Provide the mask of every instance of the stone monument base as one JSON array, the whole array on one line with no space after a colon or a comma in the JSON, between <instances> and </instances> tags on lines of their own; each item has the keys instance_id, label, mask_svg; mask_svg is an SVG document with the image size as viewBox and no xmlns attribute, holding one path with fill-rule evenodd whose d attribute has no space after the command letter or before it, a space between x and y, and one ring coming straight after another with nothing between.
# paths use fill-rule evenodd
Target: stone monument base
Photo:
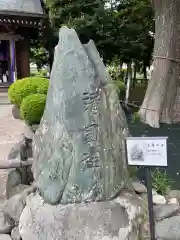
<instances>
[{"instance_id":1,"label":"stone monument base","mask_svg":"<svg viewBox=\"0 0 180 240\"><path fill-rule=\"evenodd\" d=\"M96 202L75 204L63 205L52 205L45 203L43 199L37 194L31 194L27 199L27 204L21 216L19 226L20 234L23 240L64 240L136 240L141 239L144 220L145 211L143 211L142 202L140 198L133 194L127 192L122 194L117 198L112 201L106 202Z\"/></svg>"}]
</instances>

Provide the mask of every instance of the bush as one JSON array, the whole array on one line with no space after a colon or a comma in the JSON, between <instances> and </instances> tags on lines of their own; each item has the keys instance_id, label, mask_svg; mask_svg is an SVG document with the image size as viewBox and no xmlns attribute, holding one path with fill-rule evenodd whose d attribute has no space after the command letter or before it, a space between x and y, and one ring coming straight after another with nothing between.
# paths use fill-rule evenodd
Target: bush
<instances>
[{"instance_id":1,"label":"bush","mask_svg":"<svg viewBox=\"0 0 180 240\"><path fill-rule=\"evenodd\" d=\"M32 94L40 93L41 94L47 94L48 89L49 85L49 80L45 78L37 77L28 77L30 78L25 78L17 81L13 83L10 87L8 91L8 96L10 101L18 107L20 108L22 102L24 98Z\"/></svg>"},{"instance_id":2,"label":"bush","mask_svg":"<svg viewBox=\"0 0 180 240\"><path fill-rule=\"evenodd\" d=\"M26 121L29 125L35 124L39 124L43 115L44 110L45 108L46 100L46 96L45 94L41 94L37 93L38 94L32 94L24 98L21 104L20 111L22 119Z\"/></svg>"},{"instance_id":3,"label":"bush","mask_svg":"<svg viewBox=\"0 0 180 240\"><path fill-rule=\"evenodd\" d=\"M152 183L153 189L157 191L158 194L165 195L170 191L168 190L171 190L173 182L173 180L169 178L169 177L166 171L164 170L162 170L158 168L156 168L155 171L152 172L152 177L153 181Z\"/></svg>"},{"instance_id":4,"label":"bush","mask_svg":"<svg viewBox=\"0 0 180 240\"><path fill-rule=\"evenodd\" d=\"M47 94L49 86L49 80L44 78L39 78L40 80L39 81L39 85L37 87L37 93L48 95Z\"/></svg>"},{"instance_id":5,"label":"bush","mask_svg":"<svg viewBox=\"0 0 180 240\"><path fill-rule=\"evenodd\" d=\"M21 80L18 80L15 82L9 87L8 92L8 97L10 101L10 102L19 107L20 107L21 98L22 98L21 94L21 90L23 86L23 85L25 82Z\"/></svg>"}]
</instances>

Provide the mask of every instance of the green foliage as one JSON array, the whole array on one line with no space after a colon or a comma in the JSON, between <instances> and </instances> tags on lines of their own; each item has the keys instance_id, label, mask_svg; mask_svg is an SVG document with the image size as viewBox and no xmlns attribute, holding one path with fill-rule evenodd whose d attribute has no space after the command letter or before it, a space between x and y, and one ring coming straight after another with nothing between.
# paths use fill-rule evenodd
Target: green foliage
<instances>
[{"instance_id":1,"label":"green foliage","mask_svg":"<svg viewBox=\"0 0 180 240\"><path fill-rule=\"evenodd\" d=\"M132 117L132 121L135 122L140 122L140 117L138 112L135 112Z\"/></svg>"},{"instance_id":2,"label":"green foliage","mask_svg":"<svg viewBox=\"0 0 180 240\"><path fill-rule=\"evenodd\" d=\"M104 0L90 0L92 1L86 0L75 0L71 1L67 0L46 0L46 6L49 11L50 17L51 20L54 26L58 28L63 24L68 24L72 26L72 25L77 27L82 25L80 23L84 23L86 28L88 23L89 23L90 28L91 26L90 22L94 20L93 19L98 10L102 9L103 11L104 7ZM90 19L91 16L91 21Z\"/></svg>"},{"instance_id":3,"label":"green foliage","mask_svg":"<svg viewBox=\"0 0 180 240\"><path fill-rule=\"evenodd\" d=\"M125 90L125 85L123 81L123 74L124 74L123 72L118 65L108 65L106 69L108 72L111 78L117 92L119 93L124 90Z\"/></svg>"},{"instance_id":4,"label":"green foliage","mask_svg":"<svg viewBox=\"0 0 180 240\"><path fill-rule=\"evenodd\" d=\"M113 81L120 80L122 81L123 79L124 74L124 70L121 70L119 66L117 65L108 65L107 68L107 70Z\"/></svg>"},{"instance_id":5,"label":"green foliage","mask_svg":"<svg viewBox=\"0 0 180 240\"><path fill-rule=\"evenodd\" d=\"M39 41L36 45L34 44L33 45L31 44L30 52L30 56L31 62L35 63L37 66L38 70L42 68L42 67L48 63L48 53L46 49L42 46L40 42ZM36 42L32 42L34 43Z\"/></svg>"},{"instance_id":6,"label":"green foliage","mask_svg":"<svg viewBox=\"0 0 180 240\"><path fill-rule=\"evenodd\" d=\"M125 0L121 1L117 0L112 1L98 0L76 0L72 1L66 0L46 0L45 3L53 27L58 30L64 24L74 28L78 33L80 38L83 43L87 42L89 39L93 39L105 62L111 62L115 57L123 62L128 62L136 59L144 65L149 66L153 48L153 37L149 34L154 32L154 16L150 1L148 0Z\"/></svg>"},{"instance_id":7,"label":"green foliage","mask_svg":"<svg viewBox=\"0 0 180 240\"><path fill-rule=\"evenodd\" d=\"M36 77L47 78L48 74L48 70L46 69L42 69L38 71L35 71L31 72L31 77Z\"/></svg>"},{"instance_id":8,"label":"green foliage","mask_svg":"<svg viewBox=\"0 0 180 240\"><path fill-rule=\"evenodd\" d=\"M34 85L35 83L36 82L37 86L36 84L37 88L37 93L48 95L47 94L49 86L49 80L45 78L37 78L37 80L38 81L34 81ZM35 80L35 78L33 79Z\"/></svg>"},{"instance_id":9,"label":"green foliage","mask_svg":"<svg viewBox=\"0 0 180 240\"><path fill-rule=\"evenodd\" d=\"M22 119L26 121L29 125L35 124L39 124L41 119L43 115L44 110L46 102L46 96L45 94L41 94L37 93L38 94L32 94L24 98L21 104L20 111Z\"/></svg>"},{"instance_id":10,"label":"green foliage","mask_svg":"<svg viewBox=\"0 0 180 240\"><path fill-rule=\"evenodd\" d=\"M15 82L9 87L8 92L8 97L11 103L15 104L16 106L20 107L21 101L21 89L22 89L25 82L20 80L18 80Z\"/></svg>"},{"instance_id":11,"label":"green foliage","mask_svg":"<svg viewBox=\"0 0 180 240\"><path fill-rule=\"evenodd\" d=\"M158 168L156 168L155 171L152 172L152 177L153 181L152 185L154 190L158 191L156 192L162 195L166 195L171 188L173 183L173 182L169 177L166 171L164 170L162 170Z\"/></svg>"},{"instance_id":12,"label":"green foliage","mask_svg":"<svg viewBox=\"0 0 180 240\"><path fill-rule=\"evenodd\" d=\"M122 81L118 80L119 81L113 81L113 83L117 92L119 93L124 90L125 90L125 85Z\"/></svg>"},{"instance_id":13,"label":"green foliage","mask_svg":"<svg viewBox=\"0 0 180 240\"><path fill-rule=\"evenodd\" d=\"M10 102L16 105L20 108L22 102L25 97L30 95L33 94L38 93L43 94L47 94L48 89L49 85L49 80L45 78L37 77L28 77L30 78L25 78L17 81L13 83L10 87L8 91L8 95Z\"/></svg>"}]
</instances>

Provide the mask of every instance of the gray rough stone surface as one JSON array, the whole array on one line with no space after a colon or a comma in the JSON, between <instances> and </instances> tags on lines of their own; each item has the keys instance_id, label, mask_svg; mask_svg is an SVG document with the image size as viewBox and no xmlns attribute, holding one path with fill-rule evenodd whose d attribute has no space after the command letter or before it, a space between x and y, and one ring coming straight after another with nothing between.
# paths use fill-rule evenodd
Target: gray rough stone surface
<instances>
[{"instance_id":1,"label":"gray rough stone surface","mask_svg":"<svg viewBox=\"0 0 180 240\"><path fill-rule=\"evenodd\" d=\"M30 187L30 185L25 185L21 184L17 186L16 186L11 189L11 193L10 190L8 194L8 199L12 197L17 194L18 194L22 192Z\"/></svg>"},{"instance_id":2,"label":"gray rough stone surface","mask_svg":"<svg viewBox=\"0 0 180 240\"><path fill-rule=\"evenodd\" d=\"M59 36L59 42L56 48L50 83L45 110L40 126L35 135L34 141L33 156L34 160L33 167L33 174L41 195L45 201L51 204L55 204L60 203L64 204L77 202L102 201L108 200L114 198L127 184L127 176L124 146L124 137L128 135L127 124L124 113L119 104L119 100L112 84L108 84L108 77L103 63L92 41L86 47L81 44L75 31L66 27L62 27Z\"/></svg>"},{"instance_id":3,"label":"gray rough stone surface","mask_svg":"<svg viewBox=\"0 0 180 240\"><path fill-rule=\"evenodd\" d=\"M20 115L20 111L18 107L15 105L13 105L12 108L12 114L15 119L20 119L21 120L22 119Z\"/></svg>"},{"instance_id":4,"label":"gray rough stone surface","mask_svg":"<svg viewBox=\"0 0 180 240\"><path fill-rule=\"evenodd\" d=\"M157 221L164 219L164 218L168 218L174 216L178 213L180 208L179 205L173 204L167 204L165 205L158 205L154 206L154 209L156 220L159 220Z\"/></svg>"},{"instance_id":5,"label":"gray rough stone surface","mask_svg":"<svg viewBox=\"0 0 180 240\"><path fill-rule=\"evenodd\" d=\"M9 235L5 234L0 234L0 240L12 240L12 239Z\"/></svg>"},{"instance_id":6,"label":"gray rough stone surface","mask_svg":"<svg viewBox=\"0 0 180 240\"><path fill-rule=\"evenodd\" d=\"M14 222L9 218L9 216L2 211L0 211L0 234L6 234L10 233L14 226Z\"/></svg>"},{"instance_id":7,"label":"gray rough stone surface","mask_svg":"<svg viewBox=\"0 0 180 240\"><path fill-rule=\"evenodd\" d=\"M36 190L36 186L34 185L33 185L26 189L22 192L14 196L7 200L4 206L3 210L9 217L15 221L15 223L18 223L22 212L25 206L26 202L26 198L28 195Z\"/></svg>"},{"instance_id":8,"label":"gray rough stone surface","mask_svg":"<svg viewBox=\"0 0 180 240\"><path fill-rule=\"evenodd\" d=\"M19 219L23 210L25 206L25 198L22 194L18 194L14 196L7 200L7 201L4 207L3 211L12 219L17 223L19 222Z\"/></svg>"},{"instance_id":9,"label":"gray rough stone surface","mask_svg":"<svg viewBox=\"0 0 180 240\"><path fill-rule=\"evenodd\" d=\"M177 199L178 198L169 198L168 200L168 204L174 204L179 205L179 203Z\"/></svg>"},{"instance_id":10,"label":"gray rough stone surface","mask_svg":"<svg viewBox=\"0 0 180 240\"><path fill-rule=\"evenodd\" d=\"M20 168L11 170L9 171L6 186L6 197L8 198L12 196L12 189L20 184L27 185L31 184L34 180L32 172L31 167L23 167L25 168ZM24 141L22 139L20 142L15 144L11 150L8 156L8 160L17 159L21 160L21 150L24 145ZM32 143L30 143L27 148L27 156L28 158L32 158Z\"/></svg>"},{"instance_id":11,"label":"gray rough stone surface","mask_svg":"<svg viewBox=\"0 0 180 240\"><path fill-rule=\"evenodd\" d=\"M39 127L39 124L34 124L31 126L33 131L36 132Z\"/></svg>"},{"instance_id":12,"label":"gray rough stone surface","mask_svg":"<svg viewBox=\"0 0 180 240\"><path fill-rule=\"evenodd\" d=\"M173 216L175 217L168 218L161 221L156 224L156 236L158 239L165 240L179 240L180 238L180 216Z\"/></svg>"},{"instance_id":13,"label":"gray rough stone surface","mask_svg":"<svg viewBox=\"0 0 180 240\"><path fill-rule=\"evenodd\" d=\"M15 144L11 150L8 156L8 158L9 160L14 159L20 159L20 155L21 149L24 143L23 144L23 140L19 141L21 142ZM28 158L32 158L32 144L29 144L29 146L27 150L27 154Z\"/></svg>"},{"instance_id":14,"label":"gray rough stone surface","mask_svg":"<svg viewBox=\"0 0 180 240\"><path fill-rule=\"evenodd\" d=\"M19 231L19 227L17 227L13 228L13 230L11 232L11 236L12 240L21 240L21 237Z\"/></svg>"},{"instance_id":15,"label":"gray rough stone surface","mask_svg":"<svg viewBox=\"0 0 180 240\"><path fill-rule=\"evenodd\" d=\"M126 193L125 195L119 197L112 201L106 202L101 202L85 203L65 205L52 205L45 203L43 199L38 195L31 194L27 199L27 204L21 216L19 224L19 229L22 240L68 240L121 240L135 240L140 239L140 228L143 216L141 207L140 207L138 198Z\"/></svg>"},{"instance_id":16,"label":"gray rough stone surface","mask_svg":"<svg viewBox=\"0 0 180 240\"><path fill-rule=\"evenodd\" d=\"M135 191L136 192L140 194L148 192L147 191L146 187L139 181L137 180L135 181L133 181L132 184Z\"/></svg>"},{"instance_id":17,"label":"gray rough stone surface","mask_svg":"<svg viewBox=\"0 0 180 240\"><path fill-rule=\"evenodd\" d=\"M21 144L23 143L19 142L21 143L17 143L13 146L8 155L8 160L14 159L18 158L16 159L20 159L20 154Z\"/></svg>"},{"instance_id":18,"label":"gray rough stone surface","mask_svg":"<svg viewBox=\"0 0 180 240\"><path fill-rule=\"evenodd\" d=\"M12 189L20 184L21 184L22 180L22 178L21 173L19 169L15 170L17 169L12 169L14 170L10 170L8 173L8 175L6 185L6 197L8 198L12 196L11 191L12 193Z\"/></svg>"},{"instance_id":19,"label":"gray rough stone surface","mask_svg":"<svg viewBox=\"0 0 180 240\"><path fill-rule=\"evenodd\" d=\"M168 194L167 198L177 198L180 203L180 190L170 190Z\"/></svg>"},{"instance_id":20,"label":"gray rough stone surface","mask_svg":"<svg viewBox=\"0 0 180 240\"><path fill-rule=\"evenodd\" d=\"M35 134L33 128L30 126L26 124L24 130L24 136L28 139L33 140L34 134Z\"/></svg>"},{"instance_id":21,"label":"gray rough stone surface","mask_svg":"<svg viewBox=\"0 0 180 240\"><path fill-rule=\"evenodd\" d=\"M20 189L26 188L24 187L28 185L33 181L33 179L32 172L30 167L24 168L14 169L9 171L6 183L6 196L8 199L14 195L18 190L18 188L20 193Z\"/></svg>"}]
</instances>

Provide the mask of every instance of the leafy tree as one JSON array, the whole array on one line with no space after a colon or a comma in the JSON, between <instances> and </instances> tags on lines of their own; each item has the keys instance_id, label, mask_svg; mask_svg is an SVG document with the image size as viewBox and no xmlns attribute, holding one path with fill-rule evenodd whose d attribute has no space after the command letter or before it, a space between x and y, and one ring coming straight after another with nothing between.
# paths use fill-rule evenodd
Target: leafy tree
<instances>
[{"instance_id":1,"label":"leafy tree","mask_svg":"<svg viewBox=\"0 0 180 240\"><path fill-rule=\"evenodd\" d=\"M46 13L50 18L50 23L47 19L45 23L46 28L44 29L43 34L39 39L35 39L31 41L31 60L36 63L39 68L48 62L52 67L54 48L57 43L58 38L57 37L58 29L64 24L65 24L76 29L82 42L85 43L91 39L95 41L97 47L105 62L111 62L115 59L122 63L125 62L134 61L145 67L149 65L151 59L153 43L153 39L148 32L154 32L153 13L151 5L149 4L149 0L127 0L121 1L113 0L115 1L94 0L90 2L87 0L76 0L72 1L68 0L44 0L44 8Z\"/></svg>"},{"instance_id":2,"label":"leafy tree","mask_svg":"<svg viewBox=\"0 0 180 240\"><path fill-rule=\"evenodd\" d=\"M31 59L32 62L36 63L38 68L40 69L44 65L48 64L50 67L51 68L52 67L54 51L54 47L55 47L58 41L58 39L57 34L55 30L51 25L48 17L49 13L49 11L45 3L41 0L44 11L46 15L46 17L44 21L44 28L43 28L41 33L38 38L31 39L30 45L31 47L30 55Z\"/></svg>"},{"instance_id":3,"label":"leafy tree","mask_svg":"<svg viewBox=\"0 0 180 240\"><path fill-rule=\"evenodd\" d=\"M149 31L153 31L153 19L152 21L153 13L152 8L148 0L111 1L97 0L90 1L86 0L76 0L72 1L68 0L46 0L46 5L49 11L49 15L53 26L57 29L63 24L74 27L78 33L82 42L86 42L90 39L94 40L105 61L112 61L116 55L119 60L126 62L135 59L137 59L146 63L150 60L152 48L152 39L149 35Z\"/></svg>"},{"instance_id":4,"label":"leafy tree","mask_svg":"<svg viewBox=\"0 0 180 240\"><path fill-rule=\"evenodd\" d=\"M36 41L36 42L31 41L30 57L31 61L32 62L36 64L37 65L37 69L40 70L44 65L48 64L48 54L47 50L43 47L41 45L40 41Z\"/></svg>"}]
</instances>

